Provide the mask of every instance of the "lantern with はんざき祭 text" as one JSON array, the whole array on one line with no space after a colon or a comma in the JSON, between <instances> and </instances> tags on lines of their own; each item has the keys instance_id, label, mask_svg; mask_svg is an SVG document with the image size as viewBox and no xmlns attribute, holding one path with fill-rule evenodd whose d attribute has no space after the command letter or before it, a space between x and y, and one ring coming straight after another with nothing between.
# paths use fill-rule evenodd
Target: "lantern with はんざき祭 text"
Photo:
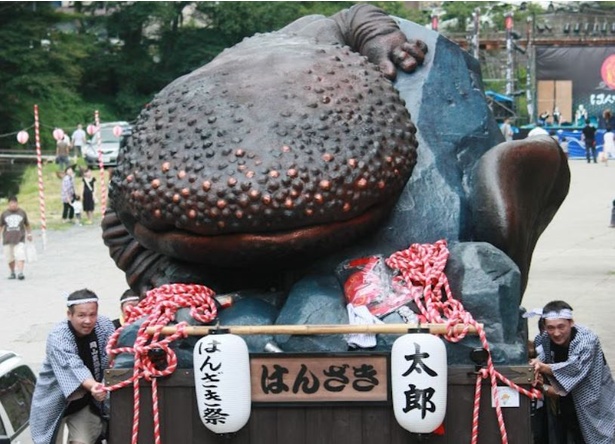
<instances>
[{"instance_id":1,"label":"lantern with \u306f\u3093\u3056\u304d\u796d text","mask_svg":"<svg viewBox=\"0 0 615 444\"><path fill-rule=\"evenodd\" d=\"M244 340L236 335L228 334L226 330L219 330L200 339L194 347L194 376L196 397L200 419L207 428L217 434L227 434L234 433L241 429L249 420L251 411L251 388L249 354L248 348Z\"/></svg>"},{"instance_id":2,"label":"lantern with \u306f\u3093\u3056\u304d\u796d text","mask_svg":"<svg viewBox=\"0 0 615 444\"><path fill-rule=\"evenodd\" d=\"M391 376L392 398L395 417L400 426L412 433L424 434L433 432L442 424L446 411L447 387L447 367L446 348L442 340L435 335L429 334L429 329L408 329L408 334L400 337L394 342L391 352Z\"/></svg>"}]
</instances>

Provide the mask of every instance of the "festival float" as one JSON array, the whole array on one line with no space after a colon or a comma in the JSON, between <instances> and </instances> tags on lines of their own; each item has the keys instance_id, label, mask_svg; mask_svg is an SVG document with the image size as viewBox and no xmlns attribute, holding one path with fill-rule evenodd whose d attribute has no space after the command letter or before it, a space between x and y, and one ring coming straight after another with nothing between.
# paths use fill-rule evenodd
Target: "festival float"
<instances>
[{"instance_id":1,"label":"festival float","mask_svg":"<svg viewBox=\"0 0 615 444\"><path fill-rule=\"evenodd\" d=\"M535 245L567 194L570 177L566 159L556 142L547 136L505 143L485 99L478 62L440 34L405 20L393 18L374 7L363 3L329 17L307 16L276 32L254 36L221 53L215 60L165 87L140 114L110 180L108 205L103 221L103 240L128 283L143 298L108 344L114 367L105 373L111 401L109 443L375 443L416 442L529 443L531 404L542 395L530 386L534 376L527 362L527 327L521 302Z\"/></svg>"}]
</instances>

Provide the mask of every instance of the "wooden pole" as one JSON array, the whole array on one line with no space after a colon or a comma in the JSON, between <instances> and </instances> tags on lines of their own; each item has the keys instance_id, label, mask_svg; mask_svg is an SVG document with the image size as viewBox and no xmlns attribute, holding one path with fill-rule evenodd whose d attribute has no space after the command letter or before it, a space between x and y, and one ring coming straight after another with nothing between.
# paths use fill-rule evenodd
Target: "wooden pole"
<instances>
[{"instance_id":1,"label":"wooden pole","mask_svg":"<svg viewBox=\"0 0 615 444\"><path fill-rule=\"evenodd\" d=\"M205 336L218 329L229 330L231 334L246 335L273 334L276 335L311 335L334 334L368 333L375 334L403 334L407 333L409 329L417 328L420 326L413 323L403 324L370 324L364 325L360 324L356 325L339 324L329 325L281 325L235 326L190 326L186 328L187 335L196 336ZM420 324L421 328L429 329L430 334L446 334L446 324ZM174 326L163 327L161 331L162 335L169 335L174 334L178 329ZM468 325L468 334L477 334L477 330L474 326ZM147 327L146 332L151 335L157 331L156 327ZM460 333L464 330L464 325L458 324L455 328L456 333Z\"/></svg>"}]
</instances>

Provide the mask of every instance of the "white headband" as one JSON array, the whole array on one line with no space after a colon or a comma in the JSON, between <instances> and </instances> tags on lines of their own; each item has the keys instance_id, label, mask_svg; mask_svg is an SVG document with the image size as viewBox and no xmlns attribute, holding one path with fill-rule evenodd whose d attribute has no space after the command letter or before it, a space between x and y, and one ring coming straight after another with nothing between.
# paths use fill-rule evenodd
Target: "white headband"
<instances>
[{"instance_id":1,"label":"white headband","mask_svg":"<svg viewBox=\"0 0 615 444\"><path fill-rule=\"evenodd\" d=\"M140 300L140 297L138 296L132 296L122 299L121 301L122 305L124 302L139 300Z\"/></svg>"},{"instance_id":2,"label":"white headband","mask_svg":"<svg viewBox=\"0 0 615 444\"><path fill-rule=\"evenodd\" d=\"M528 311L521 316L524 318L531 318L537 316L542 316L542 308L535 308L535 309Z\"/></svg>"},{"instance_id":3,"label":"white headband","mask_svg":"<svg viewBox=\"0 0 615 444\"><path fill-rule=\"evenodd\" d=\"M67 301L67 307L71 307L71 306L79 304L83 304L93 302L98 302L98 298L84 298L86 299L71 300Z\"/></svg>"},{"instance_id":4,"label":"white headband","mask_svg":"<svg viewBox=\"0 0 615 444\"><path fill-rule=\"evenodd\" d=\"M523 314L523 318L531 318L536 316L540 316L544 319L573 319L573 313L571 309L563 309L559 311L550 311L544 314L542 308L536 308Z\"/></svg>"},{"instance_id":5,"label":"white headband","mask_svg":"<svg viewBox=\"0 0 615 444\"><path fill-rule=\"evenodd\" d=\"M571 309L567 309L565 308L558 311L550 311L542 315L543 320L544 319L573 319L573 313Z\"/></svg>"}]
</instances>

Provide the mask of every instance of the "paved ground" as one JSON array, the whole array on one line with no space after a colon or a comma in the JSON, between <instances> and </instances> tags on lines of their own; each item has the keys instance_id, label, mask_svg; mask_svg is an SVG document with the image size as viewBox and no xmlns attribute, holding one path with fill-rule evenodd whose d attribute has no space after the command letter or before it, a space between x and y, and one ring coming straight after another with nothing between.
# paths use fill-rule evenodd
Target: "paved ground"
<instances>
[{"instance_id":1,"label":"paved ground","mask_svg":"<svg viewBox=\"0 0 615 444\"><path fill-rule=\"evenodd\" d=\"M552 299L566 299L575 309L576 321L592 328L600 335L608 361L615 364L615 331L612 327L615 296L615 229L609 228L612 201L615 197L615 162L608 167L571 160L572 182L568 198L540 240L534 255L528 288L522 303L528 309L542 306ZM44 351L46 335L53 324L65 316L64 299L69 292L86 287L96 292L101 300L101 312L115 318L119 313L118 298L126 288L124 276L115 266L102 242L100 226L79 226L63 231L48 232L46 250L42 250L41 232L35 232L35 240L39 250L39 261L26 267L26 281L7 281L4 258L0 257L0 311L3 320L0 326L0 348L13 350L23 355L28 363L38 370ZM536 323L534 319L530 325L532 335L536 331Z\"/></svg>"}]
</instances>

